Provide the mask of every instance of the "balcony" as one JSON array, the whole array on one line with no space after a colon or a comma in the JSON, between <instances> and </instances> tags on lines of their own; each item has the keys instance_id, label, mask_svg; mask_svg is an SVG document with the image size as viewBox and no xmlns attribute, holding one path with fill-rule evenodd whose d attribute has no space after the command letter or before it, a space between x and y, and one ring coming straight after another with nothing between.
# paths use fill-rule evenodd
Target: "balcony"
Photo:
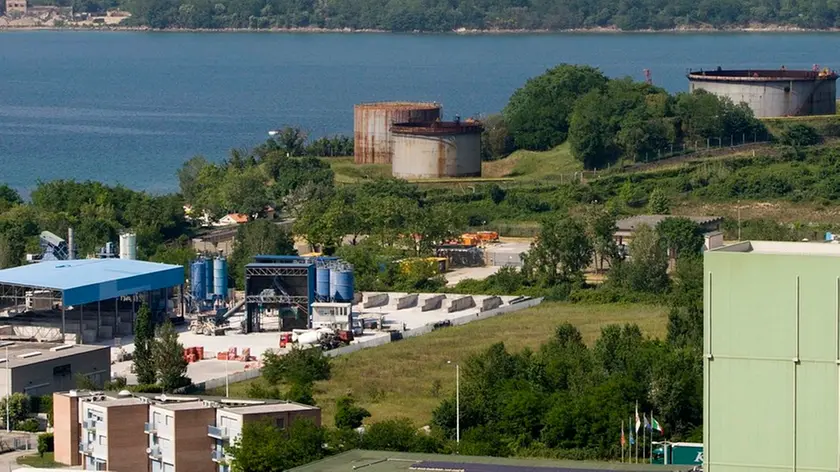
<instances>
[{"instance_id":1,"label":"balcony","mask_svg":"<svg viewBox=\"0 0 840 472\"><path fill-rule=\"evenodd\" d=\"M215 449L211 451L211 457L212 461L217 463L226 462L226 457L223 451L221 450Z\"/></svg>"},{"instance_id":2,"label":"balcony","mask_svg":"<svg viewBox=\"0 0 840 472\"><path fill-rule=\"evenodd\" d=\"M144 432L147 434L153 434L157 433L157 425L154 423L150 422L146 422L144 425Z\"/></svg>"},{"instance_id":3,"label":"balcony","mask_svg":"<svg viewBox=\"0 0 840 472\"><path fill-rule=\"evenodd\" d=\"M92 443L83 441L79 443L79 453L84 454L90 454L93 452L93 448Z\"/></svg>"},{"instance_id":4,"label":"balcony","mask_svg":"<svg viewBox=\"0 0 840 472\"><path fill-rule=\"evenodd\" d=\"M221 440L225 440L229 439L229 436L227 428L222 428L210 425L208 428L208 436Z\"/></svg>"},{"instance_id":5,"label":"balcony","mask_svg":"<svg viewBox=\"0 0 840 472\"><path fill-rule=\"evenodd\" d=\"M147 447L146 451L150 458L155 459L160 459L162 455L161 450L159 446L153 446L148 448Z\"/></svg>"}]
</instances>

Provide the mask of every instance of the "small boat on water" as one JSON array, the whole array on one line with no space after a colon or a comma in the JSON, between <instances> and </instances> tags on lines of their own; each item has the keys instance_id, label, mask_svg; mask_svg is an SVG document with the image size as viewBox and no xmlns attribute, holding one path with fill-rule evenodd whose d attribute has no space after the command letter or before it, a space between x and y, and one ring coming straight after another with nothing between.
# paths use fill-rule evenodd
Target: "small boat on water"
<instances>
[{"instance_id":1,"label":"small boat on water","mask_svg":"<svg viewBox=\"0 0 840 472\"><path fill-rule=\"evenodd\" d=\"M268 135L272 137L277 135L280 134L281 131L279 130L270 130L268 133Z\"/></svg>"}]
</instances>

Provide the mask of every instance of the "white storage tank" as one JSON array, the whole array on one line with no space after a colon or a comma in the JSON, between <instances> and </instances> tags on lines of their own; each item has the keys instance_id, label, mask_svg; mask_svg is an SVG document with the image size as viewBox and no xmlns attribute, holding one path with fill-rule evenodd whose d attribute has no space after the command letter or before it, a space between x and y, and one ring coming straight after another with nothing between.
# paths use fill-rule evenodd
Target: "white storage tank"
<instances>
[{"instance_id":1,"label":"white storage tank","mask_svg":"<svg viewBox=\"0 0 840 472\"><path fill-rule=\"evenodd\" d=\"M120 233L119 255L120 259L129 259L133 260L136 259L136 233L127 232L127 233Z\"/></svg>"},{"instance_id":2,"label":"white storage tank","mask_svg":"<svg viewBox=\"0 0 840 472\"><path fill-rule=\"evenodd\" d=\"M393 147L392 173L394 177L409 179L422 179L448 177L475 177L481 175L481 139L482 125L474 120L422 123L406 123L396 124L391 128Z\"/></svg>"}]
</instances>

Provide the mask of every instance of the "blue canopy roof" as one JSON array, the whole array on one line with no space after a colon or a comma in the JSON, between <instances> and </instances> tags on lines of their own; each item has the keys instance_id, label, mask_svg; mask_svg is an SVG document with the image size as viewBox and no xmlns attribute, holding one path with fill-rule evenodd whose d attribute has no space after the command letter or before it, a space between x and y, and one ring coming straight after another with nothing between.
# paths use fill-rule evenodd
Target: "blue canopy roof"
<instances>
[{"instance_id":1,"label":"blue canopy roof","mask_svg":"<svg viewBox=\"0 0 840 472\"><path fill-rule=\"evenodd\" d=\"M62 291L62 305L69 306L106 300L147 291L177 286L184 283L184 270L181 266L133 260L111 258L113 259L89 259L54 261L46 261L8 269L0 270L0 284L49 289Z\"/></svg>"}]
</instances>

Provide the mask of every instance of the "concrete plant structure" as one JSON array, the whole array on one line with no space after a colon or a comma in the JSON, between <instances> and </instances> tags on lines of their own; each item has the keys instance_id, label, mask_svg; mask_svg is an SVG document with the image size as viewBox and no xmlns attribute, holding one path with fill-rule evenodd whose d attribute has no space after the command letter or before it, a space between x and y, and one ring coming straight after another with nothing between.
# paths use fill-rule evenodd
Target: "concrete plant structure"
<instances>
[{"instance_id":1,"label":"concrete plant structure","mask_svg":"<svg viewBox=\"0 0 840 472\"><path fill-rule=\"evenodd\" d=\"M719 69L714 71L692 71L687 75L690 85L690 91L705 90L713 94L731 99L736 104L745 102L758 118L773 117L813 115L832 115L836 113L836 87L837 73L825 69L821 71L784 70L723 70Z\"/></svg>"},{"instance_id":2,"label":"concrete plant structure","mask_svg":"<svg viewBox=\"0 0 840 472\"><path fill-rule=\"evenodd\" d=\"M840 471L840 275L840 245L828 243L748 241L707 251L704 256L704 466L705 472Z\"/></svg>"},{"instance_id":3,"label":"concrete plant structure","mask_svg":"<svg viewBox=\"0 0 840 472\"><path fill-rule=\"evenodd\" d=\"M472 120L445 122L439 121L423 123L399 123L391 126L392 144L392 175L399 178L416 179L451 177L476 177L481 175L481 124Z\"/></svg>"},{"instance_id":4,"label":"concrete plant structure","mask_svg":"<svg viewBox=\"0 0 840 472\"><path fill-rule=\"evenodd\" d=\"M391 126L395 123L426 123L438 120L442 114L441 104L425 102L378 102L359 104L354 107L354 152L356 164L391 164L393 155L392 146Z\"/></svg>"}]
</instances>

